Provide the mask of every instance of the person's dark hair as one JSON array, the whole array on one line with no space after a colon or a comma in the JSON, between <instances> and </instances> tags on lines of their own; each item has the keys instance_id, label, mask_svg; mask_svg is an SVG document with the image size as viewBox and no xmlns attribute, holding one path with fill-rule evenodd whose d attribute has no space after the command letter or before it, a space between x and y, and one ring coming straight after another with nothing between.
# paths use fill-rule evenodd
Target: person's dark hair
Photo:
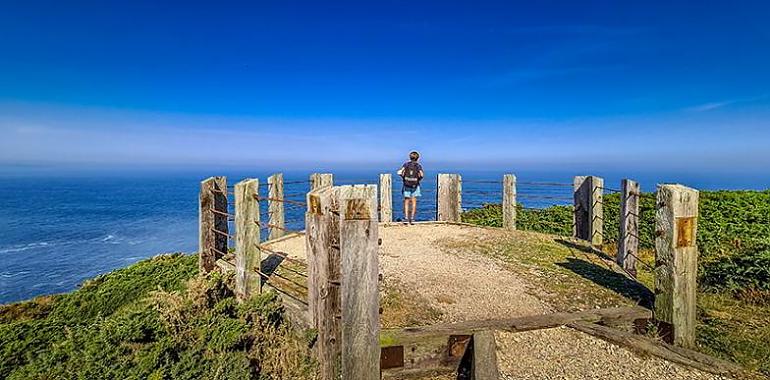
<instances>
[{"instance_id":1,"label":"person's dark hair","mask_svg":"<svg viewBox=\"0 0 770 380\"><path fill-rule=\"evenodd\" d=\"M417 151L412 151L411 153L410 151L409 157L411 161L416 161L418 160L420 155L419 154Z\"/></svg>"}]
</instances>

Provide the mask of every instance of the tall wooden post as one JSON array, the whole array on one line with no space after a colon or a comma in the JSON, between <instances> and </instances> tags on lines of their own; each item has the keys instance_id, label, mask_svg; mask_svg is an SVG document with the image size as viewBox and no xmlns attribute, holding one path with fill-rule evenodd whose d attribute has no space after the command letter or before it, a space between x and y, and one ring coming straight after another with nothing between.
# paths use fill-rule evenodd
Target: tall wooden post
<instances>
[{"instance_id":1,"label":"tall wooden post","mask_svg":"<svg viewBox=\"0 0 770 380\"><path fill-rule=\"evenodd\" d=\"M461 206L462 202L461 193L461 176L458 174L438 174L437 185L437 221L460 222L462 210Z\"/></svg>"},{"instance_id":2,"label":"tall wooden post","mask_svg":"<svg viewBox=\"0 0 770 380\"><path fill-rule=\"evenodd\" d=\"M576 176L573 183L574 195L573 236L579 239L590 241L592 245L597 246L601 245L603 241L603 179L595 176Z\"/></svg>"},{"instance_id":3,"label":"tall wooden post","mask_svg":"<svg viewBox=\"0 0 770 380\"><path fill-rule=\"evenodd\" d=\"M268 239L274 239L283 236L285 231L285 211L283 199L284 199L284 192L283 173L278 173L268 177L268 215L269 219L268 224L268 228L269 234Z\"/></svg>"},{"instance_id":4,"label":"tall wooden post","mask_svg":"<svg viewBox=\"0 0 770 380\"><path fill-rule=\"evenodd\" d=\"M329 173L314 173L310 175L310 191L323 187L328 186L333 186L333 174Z\"/></svg>"},{"instance_id":5,"label":"tall wooden post","mask_svg":"<svg viewBox=\"0 0 770 380\"><path fill-rule=\"evenodd\" d=\"M379 181L379 218L380 222L389 223L393 221L392 202L392 175L389 173L380 174Z\"/></svg>"},{"instance_id":6,"label":"tall wooden post","mask_svg":"<svg viewBox=\"0 0 770 380\"><path fill-rule=\"evenodd\" d=\"M235 208L236 249L235 258L235 290L236 298L240 301L246 300L255 293L261 292L261 279L256 271L260 270L261 260L261 254L258 246L260 242L260 231L259 220L260 216L258 195L259 181L255 179L246 179L234 185Z\"/></svg>"},{"instance_id":7,"label":"tall wooden post","mask_svg":"<svg viewBox=\"0 0 770 380\"><path fill-rule=\"evenodd\" d=\"M639 231L638 227L639 221L640 187L638 183L629 179L624 179L621 181L619 239L616 261L628 273L635 277L637 273L636 266L636 258L638 255L639 235Z\"/></svg>"},{"instance_id":8,"label":"tall wooden post","mask_svg":"<svg viewBox=\"0 0 770 380\"><path fill-rule=\"evenodd\" d=\"M680 185L659 185L657 194L655 250L656 254L655 279L655 319L659 321L663 338L676 345L691 348L695 347L696 305L696 285L698 253L696 244L699 191Z\"/></svg>"},{"instance_id":9,"label":"tall wooden post","mask_svg":"<svg viewBox=\"0 0 770 380\"><path fill-rule=\"evenodd\" d=\"M342 372L340 358L342 340L340 322L341 310L340 287L341 270L340 257L340 223L339 216L338 189L327 186L311 191L307 197L308 211L306 215L306 248L308 267L308 305L311 323L318 331L316 358L319 364L320 380L338 380Z\"/></svg>"},{"instance_id":10,"label":"tall wooden post","mask_svg":"<svg viewBox=\"0 0 770 380\"><path fill-rule=\"evenodd\" d=\"M199 269L201 274L207 274L216 267L216 261L228 252L227 188L226 177L219 176L208 178L201 182L199 198Z\"/></svg>"},{"instance_id":11,"label":"tall wooden post","mask_svg":"<svg viewBox=\"0 0 770 380\"><path fill-rule=\"evenodd\" d=\"M575 176L573 182L573 195L574 199L573 222L573 236L577 239L588 240L590 237L590 206L591 202L590 197L591 192L590 189L591 186L587 176Z\"/></svg>"},{"instance_id":12,"label":"tall wooden post","mask_svg":"<svg viewBox=\"0 0 770 380\"><path fill-rule=\"evenodd\" d=\"M516 230L516 176L512 174L506 174L503 178L503 228L510 230Z\"/></svg>"},{"instance_id":13,"label":"tall wooden post","mask_svg":"<svg viewBox=\"0 0 770 380\"><path fill-rule=\"evenodd\" d=\"M339 200L340 204L340 252L342 268L341 289L342 313L342 379L378 380L380 376L379 369L379 332L378 253L378 224L376 214L376 185L366 186L344 186L340 188Z\"/></svg>"}]
</instances>

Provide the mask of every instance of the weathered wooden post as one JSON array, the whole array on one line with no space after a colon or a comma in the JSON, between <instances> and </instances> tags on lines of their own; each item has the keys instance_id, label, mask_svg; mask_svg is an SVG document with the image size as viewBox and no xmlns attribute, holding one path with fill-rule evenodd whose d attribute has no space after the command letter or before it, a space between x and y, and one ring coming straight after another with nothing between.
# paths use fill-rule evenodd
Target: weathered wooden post
<instances>
[{"instance_id":1,"label":"weathered wooden post","mask_svg":"<svg viewBox=\"0 0 770 380\"><path fill-rule=\"evenodd\" d=\"M261 279L256 271L260 270L261 260L261 254L258 246L260 242L260 230L259 221L260 217L258 192L259 184L258 179L246 179L234 185L235 209L236 247L235 258L235 296L240 301L247 300L252 294L261 292Z\"/></svg>"},{"instance_id":2,"label":"weathered wooden post","mask_svg":"<svg viewBox=\"0 0 770 380\"><path fill-rule=\"evenodd\" d=\"M376 185L340 187L339 195L340 209L340 252L342 268L341 289L342 321L342 379L375 380L380 379L379 364L380 353L379 334L378 251L378 223L376 213Z\"/></svg>"},{"instance_id":3,"label":"weathered wooden post","mask_svg":"<svg viewBox=\"0 0 770 380\"><path fill-rule=\"evenodd\" d=\"M390 173L380 174L379 181L379 222L389 223L393 221L392 202L392 177Z\"/></svg>"},{"instance_id":4,"label":"weathered wooden post","mask_svg":"<svg viewBox=\"0 0 770 380\"><path fill-rule=\"evenodd\" d=\"M576 176L573 181L574 199L573 236L579 239L590 241L592 245L597 246L601 245L603 241L603 179L595 176Z\"/></svg>"},{"instance_id":5,"label":"weathered wooden post","mask_svg":"<svg viewBox=\"0 0 770 380\"><path fill-rule=\"evenodd\" d=\"M284 189L283 177L283 173L278 173L268 177L268 228L269 234L268 239L274 239L284 235L285 227Z\"/></svg>"},{"instance_id":6,"label":"weathered wooden post","mask_svg":"<svg viewBox=\"0 0 770 380\"><path fill-rule=\"evenodd\" d=\"M516 230L516 176L512 174L506 174L503 178L503 228L510 230Z\"/></svg>"},{"instance_id":7,"label":"weathered wooden post","mask_svg":"<svg viewBox=\"0 0 770 380\"><path fill-rule=\"evenodd\" d=\"M621 182L619 238L617 254L616 258L618 265L622 267L625 271L635 277L637 276L636 263L636 257L638 256L639 234L638 226L639 222L640 187L638 183L629 179L623 179Z\"/></svg>"},{"instance_id":8,"label":"weathered wooden post","mask_svg":"<svg viewBox=\"0 0 770 380\"><path fill-rule=\"evenodd\" d=\"M199 267L201 275L208 273L216 267L216 261L228 252L228 225L227 188L226 177L218 176L208 178L201 182L199 198Z\"/></svg>"},{"instance_id":9,"label":"weathered wooden post","mask_svg":"<svg viewBox=\"0 0 770 380\"><path fill-rule=\"evenodd\" d=\"M333 186L333 174L329 173L312 173L310 176L310 191L323 187L328 186Z\"/></svg>"},{"instance_id":10,"label":"weathered wooden post","mask_svg":"<svg viewBox=\"0 0 770 380\"><path fill-rule=\"evenodd\" d=\"M497 362L495 337L493 330L485 330L473 334L472 341L473 345L472 350L473 354L472 369L472 374L471 378L475 380L495 380L500 378Z\"/></svg>"},{"instance_id":11,"label":"weathered wooden post","mask_svg":"<svg viewBox=\"0 0 770 380\"><path fill-rule=\"evenodd\" d=\"M676 345L692 349L695 345L696 307L696 285L698 253L696 244L699 191L680 185L658 185L655 221L656 225L655 254L655 304L654 317L659 323L661 334L664 339Z\"/></svg>"},{"instance_id":12,"label":"weathered wooden post","mask_svg":"<svg viewBox=\"0 0 770 380\"><path fill-rule=\"evenodd\" d=\"M308 267L308 306L311 324L317 329L318 333L316 354L319 365L320 380L338 380L342 372L340 359L341 347L341 319L340 278L341 274L340 253L340 232L339 207L337 195L338 191L330 186L325 186L312 191L307 196L308 210L306 214L306 248Z\"/></svg>"},{"instance_id":13,"label":"weathered wooden post","mask_svg":"<svg viewBox=\"0 0 770 380\"><path fill-rule=\"evenodd\" d=\"M460 222L462 210L461 206L462 202L461 193L461 176L458 174L438 174L437 185L437 221Z\"/></svg>"}]
</instances>

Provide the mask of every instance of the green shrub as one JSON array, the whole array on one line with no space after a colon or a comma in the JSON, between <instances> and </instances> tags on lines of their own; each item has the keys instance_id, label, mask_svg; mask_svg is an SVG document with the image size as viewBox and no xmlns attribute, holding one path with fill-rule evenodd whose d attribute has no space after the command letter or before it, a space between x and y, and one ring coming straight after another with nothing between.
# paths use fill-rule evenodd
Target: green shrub
<instances>
[{"instance_id":1,"label":"green shrub","mask_svg":"<svg viewBox=\"0 0 770 380\"><path fill-rule=\"evenodd\" d=\"M106 317L118 311L124 306L132 303L146 296L149 292L160 289L165 290L181 290L184 286L184 279L188 279L197 273L197 257L178 254L156 256L149 260L145 260L123 269L106 274L87 281L77 291L61 295L53 307L49 318L69 322L81 322L85 323L97 317Z\"/></svg>"},{"instance_id":2,"label":"green shrub","mask_svg":"<svg viewBox=\"0 0 770 380\"><path fill-rule=\"evenodd\" d=\"M0 307L0 378L15 379L253 379L310 378L313 368L306 341L294 336L283 321L283 310L274 293L263 293L243 304L237 305L229 288L232 278L214 274L207 278L197 277L197 256L168 255L157 257L99 277L71 293L43 300L46 305L19 304Z\"/></svg>"},{"instance_id":3,"label":"green shrub","mask_svg":"<svg viewBox=\"0 0 770 380\"><path fill-rule=\"evenodd\" d=\"M715 290L726 290L739 293L747 289L762 291L770 291L770 243L758 243L741 249L734 255L721 257L705 263L703 270L703 286Z\"/></svg>"},{"instance_id":4,"label":"green shrub","mask_svg":"<svg viewBox=\"0 0 770 380\"><path fill-rule=\"evenodd\" d=\"M524 209L519 205L517 208L517 228L524 230L529 230L546 233L564 236L568 236L572 234L572 206L555 206L538 210L528 209ZM498 204L487 204L482 207L466 211L462 215L463 222L492 227L502 227L502 207Z\"/></svg>"},{"instance_id":5,"label":"green shrub","mask_svg":"<svg viewBox=\"0 0 770 380\"><path fill-rule=\"evenodd\" d=\"M763 289L770 283L767 279L768 268L767 257L770 235L770 191L700 191L700 197L697 241L700 255L699 282L713 290ZM572 236L572 206L554 206L538 210L524 209L519 205L517 212L517 228L562 236ZM640 249L654 249L655 209L655 193L643 193L640 199L640 216L639 227ZM619 233L620 196L616 193L603 196L604 226L603 231L605 242L617 242ZM463 221L484 226L502 226L502 208L498 203L465 212L462 216Z\"/></svg>"},{"instance_id":6,"label":"green shrub","mask_svg":"<svg viewBox=\"0 0 770 380\"><path fill-rule=\"evenodd\" d=\"M463 222L490 227L502 227L502 206L499 204L486 204L481 207L468 210L461 214L461 219Z\"/></svg>"}]
</instances>

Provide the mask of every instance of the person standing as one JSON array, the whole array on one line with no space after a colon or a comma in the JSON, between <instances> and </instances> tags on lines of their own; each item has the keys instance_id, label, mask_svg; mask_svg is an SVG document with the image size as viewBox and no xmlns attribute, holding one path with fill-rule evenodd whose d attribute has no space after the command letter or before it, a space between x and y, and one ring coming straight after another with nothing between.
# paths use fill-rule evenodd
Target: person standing
<instances>
[{"instance_id":1,"label":"person standing","mask_svg":"<svg viewBox=\"0 0 770 380\"><path fill-rule=\"evenodd\" d=\"M399 170L397 174L402 178L403 187L402 192L404 199L403 204L405 221L412 225L415 219L417 203L417 198L421 197L420 186L420 182L424 176L424 172L422 167L418 161L420 156L418 152L412 151L409 155L409 161L405 162Z\"/></svg>"}]
</instances>

